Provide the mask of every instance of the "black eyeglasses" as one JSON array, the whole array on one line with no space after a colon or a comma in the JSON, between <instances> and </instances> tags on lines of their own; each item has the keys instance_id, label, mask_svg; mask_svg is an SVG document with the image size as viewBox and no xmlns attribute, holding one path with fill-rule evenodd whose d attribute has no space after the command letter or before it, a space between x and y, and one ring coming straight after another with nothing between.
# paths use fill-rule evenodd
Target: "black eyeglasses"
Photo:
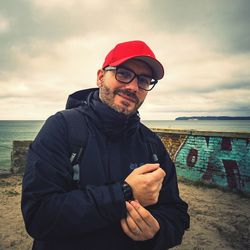
<instances>
[{"instance_id":1,"label":"black eyeglasses","mask_svg":"<svg viewBox=\"0 0 250 250\"><path fill-rule=\"evenodd\" d=\"M153 89L155 85L158 81L149 76L143 75L138 75L133 71L131 69L127 69L123 67L115 67L109 66L104 69L106 71L116 71L115 73L115 77L117 81L127 84L133 81L135 78L136 76L137 80L138 88L142 90L149 91Z\"/></svg>"}]
</instances>

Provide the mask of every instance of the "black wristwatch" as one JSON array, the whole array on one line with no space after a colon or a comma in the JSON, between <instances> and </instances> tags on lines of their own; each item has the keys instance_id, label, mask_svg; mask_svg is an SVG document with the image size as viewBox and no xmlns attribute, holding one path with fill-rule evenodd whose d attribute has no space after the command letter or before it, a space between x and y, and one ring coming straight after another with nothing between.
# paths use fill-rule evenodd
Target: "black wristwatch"
<instances>
[{"instance_id":1,"label":"black wristwatch","mask_svg":"<svg viewBox=\"0 0 250 250\"><path fill-rule=\"evenodd\" d=\"M122 189L124 196L125 201L129 201L134 200L133 193L131 186L126 182L124 181L122 184Z\"/></svg>"}]
</instances>

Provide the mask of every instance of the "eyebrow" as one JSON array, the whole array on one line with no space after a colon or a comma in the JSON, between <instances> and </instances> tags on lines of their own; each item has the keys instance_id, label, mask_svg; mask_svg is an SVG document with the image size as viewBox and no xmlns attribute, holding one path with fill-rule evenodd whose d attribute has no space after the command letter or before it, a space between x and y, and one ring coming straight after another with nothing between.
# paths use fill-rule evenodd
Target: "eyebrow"
<instances>
[{"instance_id":1,"label":"eyebrow","mask_svg":"<svg viewBox=\"0 0 250 250\"><path fill-rule=\"evenodd\" d=\"M121 65L122 66L117 66L117 68L121 68L131 71L137 75L141 76L145 76L148 77L153 78L153 74L151 75L146 74L142 73L143 74L138 74L132 69L128 67Z\"/></svg>"}]
</instances>

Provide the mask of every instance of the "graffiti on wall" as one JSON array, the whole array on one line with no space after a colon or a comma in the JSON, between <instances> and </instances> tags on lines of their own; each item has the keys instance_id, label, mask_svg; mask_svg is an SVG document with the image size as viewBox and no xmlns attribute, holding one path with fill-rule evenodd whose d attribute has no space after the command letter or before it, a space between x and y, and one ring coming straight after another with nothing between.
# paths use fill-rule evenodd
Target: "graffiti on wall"
<instances>
[{"instance_id":1,"label":"graffiti on wall","mask_svg":"<svg viewBox=\"0 0 250 250\"><path fill-rule=\"evenodd\" d=\"M193 180L202 180L232 189L235 189L243 191L250 192L250 144L249 139L243 139L223 137L207 136L198 136L188 135L185 141L178 150L175 158L175 162L178 175Z\"/></svg>"}]
</instances>

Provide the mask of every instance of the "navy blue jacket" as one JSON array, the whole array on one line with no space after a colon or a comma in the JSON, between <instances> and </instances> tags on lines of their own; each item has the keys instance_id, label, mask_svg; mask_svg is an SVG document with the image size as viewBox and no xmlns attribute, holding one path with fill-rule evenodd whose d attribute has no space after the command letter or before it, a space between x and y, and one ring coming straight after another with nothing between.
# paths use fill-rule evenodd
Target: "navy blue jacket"
<instances>
[{"instance_id":1,"label":"navy blue jacket","mask_svg":"<svg viewBox=\"0 0 250 250\"><path fill-rule=\"evenodd\" d=\"M135 168L143 164L152 162L152 155L146 142L138 114L128 117L110 108L99 100L98 90L91 89L75 93L70 98L66 108L78 106L77 108L86 119L88 126L88 137L82 158L80 162L80 186L77 188L72 178L72 167L70 161L70 150L67 125L62 114L58 112L47 120L30 147L27 159L27 164L23 180L22 203L21 201L22 211L27 231L34 239L33 249L46 250L124 250L135 250L144 249L165 250L181 243L184 232L189 226L189 216L187 212L187 204L180 199L177 183L175 168L161 141L153 132L149 132L151 139L156 142L153 147L159 159L160 164L166 173L158 203L147 208L159 222L160 230L152 240L141 242L134 241L124 234L120 225L120 220L126 217L126 208L121 183L131 172Z\"/></svg>"}]
</instances>

